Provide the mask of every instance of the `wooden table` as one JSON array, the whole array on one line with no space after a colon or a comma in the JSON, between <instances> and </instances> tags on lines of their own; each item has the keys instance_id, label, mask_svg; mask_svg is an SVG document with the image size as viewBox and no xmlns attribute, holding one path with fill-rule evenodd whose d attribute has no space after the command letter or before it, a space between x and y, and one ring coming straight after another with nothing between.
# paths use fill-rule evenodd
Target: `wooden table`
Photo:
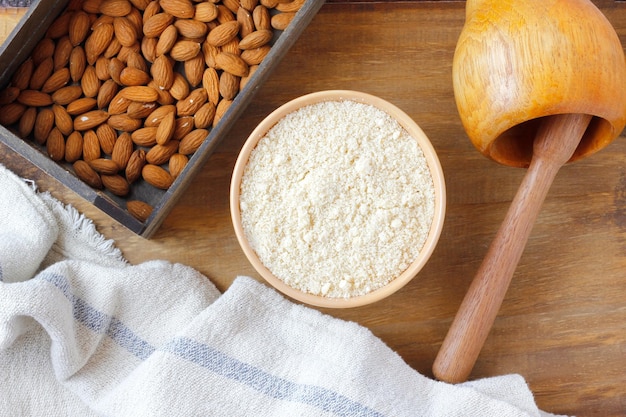
<instances>
[{"instance_id":1,"label":"wooden table","mask_svg":"<svg viewBox=\"0 0 626 417\"><path fill-rule=\"evenodd\" d=\"M464 20L464 2L351 3L328 2L322 9L258 94L241 118L151 240L136 236L9 151L0 148L0 161L20 174L35 179L40 188L73 205L93 219L101 233L114 240L131 263L162 258L196 267L224 291L238 274L260 278L250 266L236 242L229 217L228 190L231 171L240 146L256 124L273 109L299 95L323 89L356 89L377 95L401 107L419 123L438 151L447 181L448 201L447 218L439 245L423 272L400 292L374 305L348 310L321 310L329 314L367 326L418 371L430 377L433 360L470 282L517 189L525 171L499 165L484 158L471 145L462 128L454 102L451 81L451 63L456 41ZM499 315L470 378L518 372L526 378L540 408L554 413L607 416L626 415L626 142L622 136L601 152L562 169L548 196ZM626 45L626 3L597 0Z\"/></svg>"}]
</instances>

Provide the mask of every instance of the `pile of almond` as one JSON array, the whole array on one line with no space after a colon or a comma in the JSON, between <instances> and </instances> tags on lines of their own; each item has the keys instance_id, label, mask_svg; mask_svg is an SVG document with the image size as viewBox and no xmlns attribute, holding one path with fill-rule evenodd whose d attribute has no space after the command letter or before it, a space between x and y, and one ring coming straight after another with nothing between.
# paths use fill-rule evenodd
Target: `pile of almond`
<instances>
[{"instance_id":1,"label":"pile of almond","mask_svg":"<svg viewBox=\"0 0 626 417\"><path fill-rule=\"evenodd\" d=\"M134 182L144 181L159 189L167 189L186 166L189 158L200 146L269 51L276 30L284 30L305 0L70 0L66 9L51 25L28 59L15 72L9 85L0 92L0 124L12 128L22 138L34 141L45 149L52 160L71 165L77 177L96 189L105 189L117 196L126 197L126 208L134 216L144 222L153 209L148 203L129 198Z\"/></svg>"}]
</instances>

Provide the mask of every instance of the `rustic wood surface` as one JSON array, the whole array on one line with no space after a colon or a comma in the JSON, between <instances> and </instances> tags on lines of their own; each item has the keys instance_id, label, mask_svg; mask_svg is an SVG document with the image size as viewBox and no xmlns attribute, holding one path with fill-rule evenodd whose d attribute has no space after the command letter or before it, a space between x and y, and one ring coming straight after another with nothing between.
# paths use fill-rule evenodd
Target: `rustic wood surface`
<instances>
[{"instance_id":1,"label":"rustic wood surface","mask_svg":"<svg viewBox=\"0 0 626 417\"><path fill-rule=\"evenodd\" d=\"M279 105L302 94L325 89L353 89L375 94L401 107L419 123L438 151L447 181L448 205L446 222L439 245L425 269L400 292L374 305L347 310L323 310L330 315L363 324L401 355L410 366L429 377L438 350L463 297L523 178L524 170L501 166L484 158L471 145L462 128L454 103L451 81L451 65L455 43L464 21L464 2L365 2L343 3L333 1L326 4L261 89L240 120L202 170L151 240L137 237L36 168L0 145L0 162L24 176L35 179L40 188L73 205L93 219L101 233L114 240L132 264L152 259L165 259L197 268L224 291L238 274L259 278L239 248L229 219L228 190L231 171L243 141L261 119ZM601 152L561 169L547 197L496 320L471 375L471 379L517 372L526 378L539 406L548 412L582 416L626 416L626 141L623 135ZM626 45L626 3L596 0Z\"/></svg>"}]
</instances>

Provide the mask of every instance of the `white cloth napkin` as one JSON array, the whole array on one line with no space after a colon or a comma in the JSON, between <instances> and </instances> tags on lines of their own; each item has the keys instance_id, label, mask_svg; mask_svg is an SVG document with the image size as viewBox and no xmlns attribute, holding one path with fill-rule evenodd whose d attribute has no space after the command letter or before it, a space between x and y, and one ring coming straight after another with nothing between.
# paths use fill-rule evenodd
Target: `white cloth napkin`
<instances>
[{"instance_id":1,"label":"white cloth napkin","mask_svg":"<svg viewBox=\"0 0 626 417\"><path fill-rule=\"evenodd\" d=\"M454 385L433 381L416 372L365 327L342 321L290 302L261 283L247 277L238 277L222 295L206 277L189 267L157 260L131 266L114 246L97 233L91 221L21 179L0 164L0 415L7 416L316 416L543 416L521 375L509 375Z\"/></svg>"}]
</instances>

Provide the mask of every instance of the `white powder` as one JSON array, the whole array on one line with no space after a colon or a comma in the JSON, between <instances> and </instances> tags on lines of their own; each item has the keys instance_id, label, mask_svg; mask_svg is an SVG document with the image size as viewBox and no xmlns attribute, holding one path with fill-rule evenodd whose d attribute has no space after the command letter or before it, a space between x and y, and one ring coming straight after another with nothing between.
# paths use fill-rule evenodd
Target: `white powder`
<instances>
[{"instance_id":1,"label":"white powder","mask_svg":"<svg viewBox=\"0 0 626 417\"><path fill-rule=\"evenodd\" d=\"M427 237L434 214L434 186L425 158L417 142L394 120L384 112L373 106L346 100L324 102L307 106L287 115L272 128L252 152L242 178L240 205L243 227L249 242L263 264L276 276L290 286L309 293L331 297L351 297L365 294L383 286L398 276L416 259Z\"/></svg>"}]
</instances>

